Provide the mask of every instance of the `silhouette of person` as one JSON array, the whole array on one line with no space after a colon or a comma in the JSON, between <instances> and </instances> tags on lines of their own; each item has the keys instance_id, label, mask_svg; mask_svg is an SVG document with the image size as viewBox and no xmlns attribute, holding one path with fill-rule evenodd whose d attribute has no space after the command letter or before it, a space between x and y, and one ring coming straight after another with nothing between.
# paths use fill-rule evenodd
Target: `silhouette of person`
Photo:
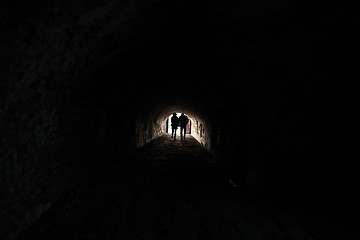
<instances>
[{"instance_id":1,"label":"silhouette of person","mask_svg":"<svg viewBox=\"0 0 360 240\"><path fill-rule=\"evenodd\" d=\"M176 114L177 113L173 113L173 115L171 119L172 133L172 134L171 138L175 138L173 139L176 140L176 133L179 123L179 119Z\"/></svg>"},{"instance_id":2,"label":"silhouette of person","mask_svg":"<svg viewBox=\"0 0 360 240\"><path fill-rule=\"evenodd\" d=\"M182 113L180 117L179 116L180 128L180 132L181 140L185 140L186 132L186 127L189 120L187 116Z\"/></svg>"}]
</instances>

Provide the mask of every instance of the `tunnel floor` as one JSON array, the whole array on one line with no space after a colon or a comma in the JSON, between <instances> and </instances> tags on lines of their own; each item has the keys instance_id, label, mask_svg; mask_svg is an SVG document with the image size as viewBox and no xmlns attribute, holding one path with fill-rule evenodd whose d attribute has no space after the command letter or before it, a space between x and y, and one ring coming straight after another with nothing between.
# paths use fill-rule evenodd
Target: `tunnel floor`
<instances>
[{"instance_id":1,"label":"tunnel floor","mask_svg":"<svg viewBox=\"0 0 360 240\"><path fill-rule=\"evenodd\" d=\"M67 195L54 204L52 208L32 227L21 234L17 239L148 239L182 239L186 240L199 239L310 239L358 239L355 233L350 231L353 222L340 218L329 211L314 211L294 205L285 205L281 202L260 198L251 198L234 190L232 186L225 181L223 172L211 154L192 137L187 138L186 141L173 141L169 135L163 135L134 152L118 157L115 161L82 178L69 190Z\"/></svg>"}]
</instances>

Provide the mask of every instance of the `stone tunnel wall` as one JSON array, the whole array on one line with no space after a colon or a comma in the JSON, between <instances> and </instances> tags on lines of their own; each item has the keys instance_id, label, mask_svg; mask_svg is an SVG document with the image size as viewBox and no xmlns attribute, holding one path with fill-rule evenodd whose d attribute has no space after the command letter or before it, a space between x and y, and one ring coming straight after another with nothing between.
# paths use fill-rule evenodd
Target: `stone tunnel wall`
<instances>
[{"instance_id":1,"label":"stone tunnel wall","mask_svg":"<svg viewBox=\"0 0 360 240\"><path fill-rule=\"evenodd\" d=\"M89 70L94 68L98 59L109 53L111 49L106 50L98 44L106 37L106 32L101 32L81 21L85 9L81 5L71 4L67 6L53 2L28 4L23 2L22 7L7 5L1 7L1 63L0 130L1 134L0 145L0 219L0 239L12 239L20 232L35 222L52 204L62 194L77 184L76 173L84 172L97 154L95 144L98 132L97 119L97 101L92 102L94 92L88 88ZM101 7L94 3L89 3L86 12L96 8L101 11ZM103 13L95 16L101 18ZM83 162L89 163L81 166Z\"/></svg>"},{"instance_id":2,"label":"stone tunnel wall","mask_svg":"<svg viewBox=\"0 0 360 240\"><path fill-rule=\"evenodd\" d=\"M210 151L211 151L211 132L210 123L197 118L195 118L192 122L192 128L191 135L200 143L206 148Z\"/></svg>"},{"instance_id":3,"label":"stone tunnel wall","mask_svg":"<svg viewBox=\"0 0 360 240\"><path fill-rule=\"evenodd\" d=\"M148 142L155 138L160 136L164 133L162 127L163 129L162 123L151 118L152 119L144 120L138 120L136 124L136 145L137 147L141 147Z\"/></svg>"}]
</instances>

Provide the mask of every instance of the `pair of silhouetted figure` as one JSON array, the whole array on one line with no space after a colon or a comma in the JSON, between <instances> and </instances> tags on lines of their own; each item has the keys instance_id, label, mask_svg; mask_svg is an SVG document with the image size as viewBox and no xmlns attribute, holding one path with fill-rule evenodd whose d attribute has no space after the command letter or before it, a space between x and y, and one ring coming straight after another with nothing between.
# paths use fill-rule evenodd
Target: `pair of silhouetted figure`
<instances>
[{"instance_id":1,"label":"pair of silhouetted figure","mask_svg":"<svg viewBox=\"0 0 360 240\"><path fill-rule=\"evenodd\" d=\"M189 120L187 116L182 113L180 117L177 117L176 113L173 113L173 115L171 119L172 132L172 136L171 136L175 141L176 139L176 132L179 125L180 127L180 132L181 140L185 140L186 132L186 127Z\"/></svg>"}]
</instances>

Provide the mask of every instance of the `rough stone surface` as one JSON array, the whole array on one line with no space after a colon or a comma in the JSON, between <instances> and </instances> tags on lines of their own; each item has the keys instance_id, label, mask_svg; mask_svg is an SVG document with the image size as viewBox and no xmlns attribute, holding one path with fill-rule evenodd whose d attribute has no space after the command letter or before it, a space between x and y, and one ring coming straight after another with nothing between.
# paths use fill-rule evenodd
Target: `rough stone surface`
<instances>
[{"instance_id":1,"label":"rough stone surface","mask_svg":"<svg viewBox=\"0 0 360 240\"><path fill-rule=\"evenodd\" d=\"M115 160L112 164L104 166L88 175L80 192L78 187L74 186L64 199L57 201L47 214L43 215L37 224L17 238L18 240L31 238L50 239L195 239L331 239L356 239L356 229L349 228L349 223L355 220L347 217L339 218L335 208L325 210L329 214L325 216L322 208L312 209L301 199L293 199L282 196L271 196L253 197L227 184L223 171L212 155L190 136L184 141L173 141L168 134L152 141L139 150L123 157L126 161Z\"/></svg>"}]
</instances>

